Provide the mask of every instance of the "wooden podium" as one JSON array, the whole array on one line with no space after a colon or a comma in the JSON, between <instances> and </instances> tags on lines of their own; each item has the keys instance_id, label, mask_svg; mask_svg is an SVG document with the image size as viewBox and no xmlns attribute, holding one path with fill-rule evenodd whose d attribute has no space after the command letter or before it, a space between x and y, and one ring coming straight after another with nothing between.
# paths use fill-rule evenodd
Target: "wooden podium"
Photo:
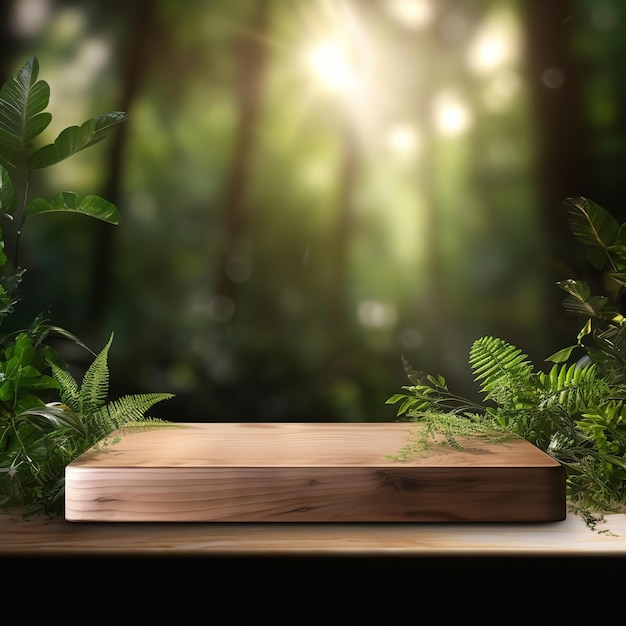
<instances>
[{"instance_id":1,"label":"wooden podium","mask_svg":"<svg viewBox=\"0 0 626 626\"><path fill-rule=\"evenodd\" d=\"M565 470L557 461L520 437L504 443L489 444L478 440L460 439L462 450L440 445L426 453L401 461L391 459L419 433L418 423L181 423L176 428L150 429L122 433L120 442L89 450L66 467L65 518L71 522L491 522L548 522L566 519Z\"/></svg>"}]
</instances>

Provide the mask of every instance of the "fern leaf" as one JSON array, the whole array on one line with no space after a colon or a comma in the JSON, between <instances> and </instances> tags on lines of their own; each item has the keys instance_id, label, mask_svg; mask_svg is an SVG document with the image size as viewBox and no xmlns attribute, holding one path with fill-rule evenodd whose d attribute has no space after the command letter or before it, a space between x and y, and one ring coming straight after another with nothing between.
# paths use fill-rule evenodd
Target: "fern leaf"
<instances>
[{"instance_id":1,"label":"fern leaf","mask_svg":"<svg viewBox=\"0 0 626 626\"><path fill-rule=\"evenodd\" d=\"M61 401L73 411L77 414L81 412L79 393L79 385L72 375L67 371L63 369L57 364L53 362L50 364L53 376L60 386L60 395Z\"/></svg>"},{"instance_id":2,"label":"fern leaf","mask_svg":"<svg viewBox=\"0 0 626 626\"><path fill-rule=\"evenodd\" d=\"M600 403L608 393L608 386L604 380L597 377L597 368L594 363L583 368L574 364L569 366L565 365L554 365L549 373L539 373L539 382L544 391L543 399L539 408L550 410L558 408L567 415L576 415L591 405Z\"/></svg>"},{"instance_id":3,"label":"fern leaf","mask_svg":"<svg viewBox=\"0 0 626 626\"><path fill-rule=\"evenodd\" d=\"M482 381L480 390L488 395L502 387L516 381L527 382L533 373L533 368L527 356L518 349L501 339L487 336L480 338L473 343L470 352L470 364L476 376L475 381Z\"/></svg>"},{"instance_id":4,"label":"fern leaf","mask_svg":"<svg viewBox=\"0 0 626 626\"><path fill-rule=\"evenodd\" d=\"M146 419L146 415L147 411L160 401L174 397L170 393L145 393L141 394L126 395L116 400L111 401L107 406L107 409L112 422L118 427L131 422L137 422Z\"/></svg>"},{"instance_id":5,"label":"fern leaf","mask_svg":"<svg viewBox=\"0 0 626 626\"><path fill-rule=\"evenodd\" d=\"M109 434L113 431L127 425L135 425L155 420L146 416L147 411L159 402L172 398L174 394L164 393L147 393L141 394L125 395L99 408L90 418L89 428L95 439Z\"/></svg>"},{"instance_id":6,"label":"fern leaf","mask_svg":"<svg viewBox=\"0 0 626 626\"><path fill-rule=\"evenodd\" d=\"M109 350L113 340L113 333L112 333L105 347L101 350L85 373L80 388L79 395L83 413L89 414L95 412L104 405L108 394L109 382L108 357Z\"/></svg>"}]
</instances>

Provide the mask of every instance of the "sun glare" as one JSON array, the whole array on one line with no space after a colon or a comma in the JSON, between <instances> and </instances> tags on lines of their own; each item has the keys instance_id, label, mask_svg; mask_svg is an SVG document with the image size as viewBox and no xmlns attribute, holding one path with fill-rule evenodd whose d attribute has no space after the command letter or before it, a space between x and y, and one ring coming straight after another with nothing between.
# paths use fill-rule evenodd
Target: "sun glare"
<instances>
[{"instance_id":1,"label":"sun glare","mask_svg":"<svg viewBox=\"0 0 626 626\"><path fill-rule=\"evenodd\" d=\"M402 24L414 29L423 28L430 26L434 18L434 8L431 0L387 0L387 11Z\"/></svg>"},{"instance_id":2,"label":"sun glare","mask_svg":"<svg viewBox=\"0 0 626 626\"><path fill-rule=\"evenodd\" d=\"M414 126L407 124L396 124L387 131L387 143L392 152L401 156L410 156L416 153L419 147L419 138Z\"/></svg>"},{"instance_id":3,"label":"sun glare","mask_svg":"<svg viewBox=\"0 0 626 626\"><path fill-rule=\"evenodd\" d=\"M330 100L322 100L328 112L335 109L343 123L356 129L370 146L380 146L382 142L395 156L415 157L420 148L420 125L430 124L441 136L459 136L473 128L475 114L461 90L453 89L454 76L437 78L426 98L430 101L431 119L419 118L418 107L404 106L403 93L395 93L393 85L400 85L397 60L392 43L359 13L344 3L320 0L314 7L307 5L305 27L298 30L299 76L308 77L306 88L310 101L308 109L314 107L317 98L330 96ZM519 92L520 82L517 65L520 55L520 40L519 25L513 13L499 8L481 21L472 36L460 14L447 15L447 40L466 45L465 63L468 70L485 81L481 85L486 112L501 113L509 107ZM432 28L439 9L434 0L385 0L384 8L399 24L416 31ZM420 80L422 59L416 56L410 70ZM456 31L464 36L453 37L451 31L453 17ZM405 121L407 125L399 126L397 121Z\"/></svg>"},{"instance_id":4,"label":"sun glare","mask_svg":"<svg viewBox=\"0 0 626 626\"><path fill-rule=\"evenodd\" d=\"M469 109L458 96L447 94L443 94L435 98L433 112L436 127L443 135L454 136L462 134L470 128L473 122L471 113Z\"/></svg>"},{"instance_id":5,"label":"sun glare","mask_svg":"<svg viewBox=\"0 0 626 626\"><path fill-rule=\"evenodd\" d=\"M312 48L308 56L309 65L315 75L324 86L335 92L347 92L354 88L356 81L356 73L350 62L349 57L346 51L342 46L335 42L329 41L325 41Z\"/></svg>"},{"instance_id":6,"label":"sun glare","mask_svg":"<svg viewBox=\"0 0 626 626\"><path fill-rule=\"evenodd\" d=\"M504 12L500 12L495 14L486 21L478 31L468 50L468 64L471 70L478 74L482 74L509 66L515 62L519 54L519 35L516 23L512 16Z\"/></svg>"}]
</instances>

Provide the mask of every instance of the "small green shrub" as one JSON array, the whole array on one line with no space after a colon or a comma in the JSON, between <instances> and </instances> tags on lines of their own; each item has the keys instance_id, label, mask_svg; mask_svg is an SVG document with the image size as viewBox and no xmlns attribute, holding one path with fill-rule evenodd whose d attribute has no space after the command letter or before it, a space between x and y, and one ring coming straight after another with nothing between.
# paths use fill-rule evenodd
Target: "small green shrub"
<instances>
[{"instance_id":1,"label":"small green shrub","mask_svg":"<svg viewBox=\"0 0 626 626\"><path fill-rule=\"evenodd\" d=\"M567 294L562 304L566 312L581 319L581 326L575 342L545 359L552 364L547 371L536 371L528 356L518 348L499 338L488 336L477 339L470 349L469 362L483 398L483 403L472 402L451 392L444 378L416 371L403 359L405 371L411 383L387 400L387 404L399 404L397 418L426 423L428 435L444 434L449 444L460 434L510 433L523 437L561 463L566 471L568 503L571 510L583 516L590 526L594 526L608 513L626 506L626 320L622 301L626 278L626 224L619 224L610 213L589 199L580 197L565 200L569 225L577 241L584 247L588 261L602 276L605 293L595 295L587 282L571 279L556 283ZM432 444L434 437L430 436L417 443L413 450ZM403 459L412 451L403 450Z\"/></svg>"},{"instance_id":2,"label":"small green shrub","mask_svg":"<svg viewBox=\"0 0 626 626\"><path fill-rule=\"evenodd\" d=\"M28 197L32 178L39 170L50 167L101 141L128 117L123 112L111 112L91 118L79 126L72 126L61 131L53 143L37 147L37 141L53 119L47 110L51 90L46 82L38 79L39 65L37 58L33 57L0 90L0 508L6 511L17 509L30 513L60 513L63 507L64 469L68 463L116 429L129 424L152 423L146 412L156 403L173 396L166 393L131 395L107 403L109 376L107 358L113 335L105 347L96 355L73 334L51 323L45 308L27 328L4 332L5 323L20 301L20 289L25 271L19 261L20 236L26 223L45 214L63 212L85 215L116 226L120 221L116 206L96 195L81 196L71 191L60 192L52 199ZM75 342L96 357L80 384L68 373L49 340L53 337Z\"/></svg>"}]
</instances>

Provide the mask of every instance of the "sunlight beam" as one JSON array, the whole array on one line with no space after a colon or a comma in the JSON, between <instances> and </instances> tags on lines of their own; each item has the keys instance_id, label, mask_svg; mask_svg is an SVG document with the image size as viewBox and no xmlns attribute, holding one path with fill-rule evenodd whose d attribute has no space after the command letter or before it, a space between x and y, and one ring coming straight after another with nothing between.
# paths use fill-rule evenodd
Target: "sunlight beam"
<instances>
[{"instance_id":1,"label":"sunlight beam","mask_svg":"<svg viewBox=\"0 0 626 626\"><path fill-rule=\"evenodd\" d=\"M354 68L350 62L348 54L343 47L332 41L324 41L313 47L310 51L308 57L309 65L315 75L320 81L325 86L334 92L350 92L356 84L356 73Z\"/></svg>"}]
</instances>

